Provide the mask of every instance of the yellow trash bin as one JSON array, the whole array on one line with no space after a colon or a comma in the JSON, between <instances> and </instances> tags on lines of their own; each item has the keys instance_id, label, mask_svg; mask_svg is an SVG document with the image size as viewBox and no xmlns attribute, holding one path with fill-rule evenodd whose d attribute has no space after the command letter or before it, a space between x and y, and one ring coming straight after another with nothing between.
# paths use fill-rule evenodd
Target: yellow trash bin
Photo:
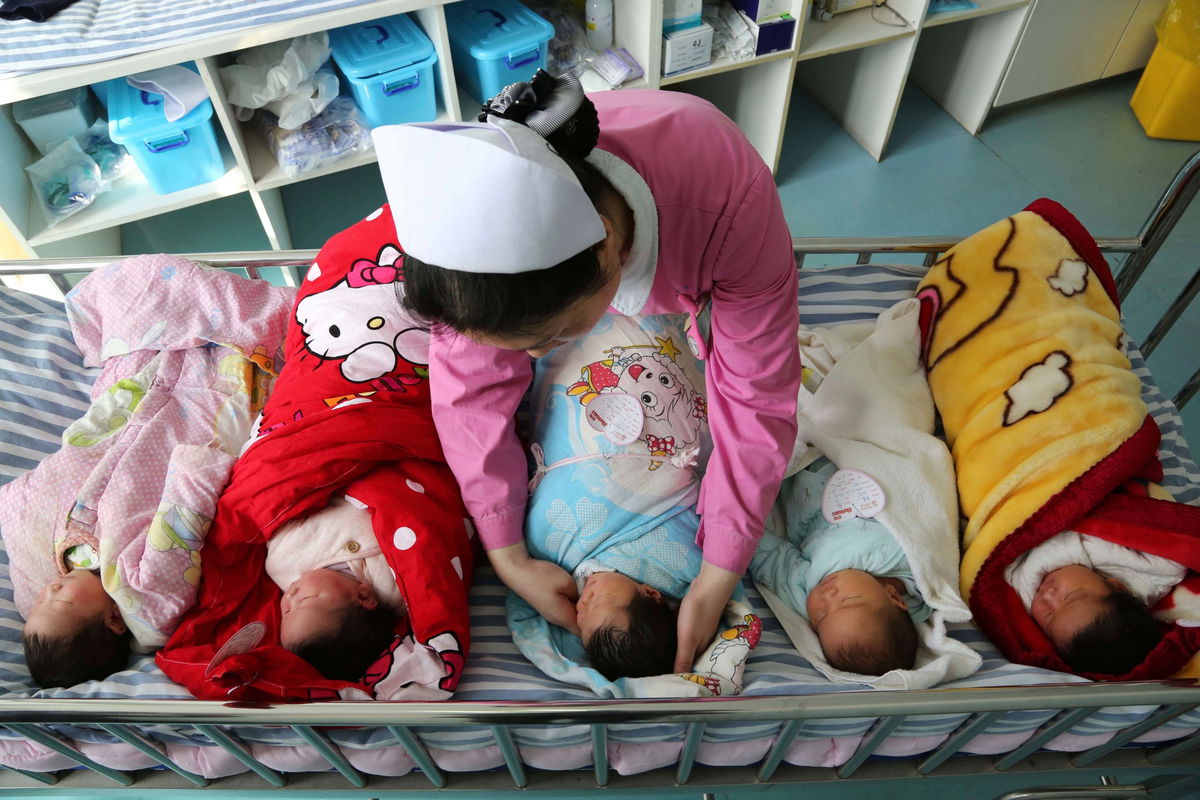
<instances>
[{"instance_id":1,"label":"yellow trash bin","mask_svg":"<svg viewBox=\"0 0 1200 800\"><path fill-rule=\"evenodd\" d=\"M1131 106L1148 136L1158 138L1200 141L1200 0L1172 0L1156 26L1159 41L1131 99Z\"/></svg>"}]
</instances>

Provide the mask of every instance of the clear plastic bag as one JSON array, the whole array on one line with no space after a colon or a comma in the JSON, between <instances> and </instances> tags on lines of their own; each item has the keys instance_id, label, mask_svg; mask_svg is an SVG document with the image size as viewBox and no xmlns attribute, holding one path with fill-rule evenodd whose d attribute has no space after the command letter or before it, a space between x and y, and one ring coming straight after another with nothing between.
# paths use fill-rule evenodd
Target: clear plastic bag
<instances>
[{"instance_id":1,"label":"clear plastic bag","mask_svg":"<svg viewBox=\"0 0 1200 800\"><path fill-rule=\"evenodd\" d=\"M108 123L102 119L97 119L89 129L76 137L83 152L95 161L100 170L102 183L107 184L127 174L134 167L132 158L124 147L109 138Z\"/></svg>"},{"instance_id":2,"label":"clear plastic bag","mask_svg":"<svg viewBox=\"0 0 1200 800\"><path fill-rule=\"evenodd\" d=\"M578 74L595 55L588 45L584 24L583 14L580 8L569 0L529 0L525 3L534 12L553 25L555 33L548 46L547 71L552 75L557 76L571 72Z\"/></svg>"},{"instance_id":3,"label":"clear plastic bag","mask_svg":"<svg viewBox=\"0 0 1200 800\"><path fill-rule=\"evenodd\" d=\"M35 195L44 212L49 224L53 225L91 205L96 196L107 190L108 185L102 181L101 170L98 164L84 152L75 138L68 138L59 144L40 160L25 168L33 184Z\"/></svg>"},{"instance_id":4,"label":"clear plastic bag","mask_svg":"<svg viewBox=\"0 0 1200 800\"><path fill-rule=\"evenodd\" d=\"M355 153L364 152L373 149L369 126L352 99L346 96L339 96L314 118L295 130L288 130L279 125L278 119L271 111L261 110L256 116L258 127L279 164L290 178L320 168Z\"/></svg>"},{"instance_id":5,"label":"clear plastic bag","mask_svg":"<svg viewBox=\"0 0 1200 800\"><path fill-rule=\"evenodd\" d=\"M329 60L331 52L326 31L243 50L236 57L236 63L219 69L230 103L236 107L239 121L248 121L256 109L265 108L276 116L279 126L291 130L297 129L323 111L339 92L338 78L331 69L321 69Z\"/></svg>"}]
</instances>

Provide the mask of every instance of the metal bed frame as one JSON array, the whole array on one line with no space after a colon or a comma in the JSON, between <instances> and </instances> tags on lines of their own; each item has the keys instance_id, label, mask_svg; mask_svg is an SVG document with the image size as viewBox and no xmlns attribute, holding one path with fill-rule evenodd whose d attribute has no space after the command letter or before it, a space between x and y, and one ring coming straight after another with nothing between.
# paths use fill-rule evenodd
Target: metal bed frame
<instances>
[{"instance_id":1,"label":"metal bed frame","mask_svg":"<svg viewBox=\"0 0 1200 800\"><path fill-rule=\"evenodd\" d=\"M9 768L0 773L0 788L6 796L35 796L78 791L104 796L127 796L132 785L138 796L175 796L186 790L204 790L242 799L288 791L382 798L442 789L471 796L494 795L497 790L522 789L543 796L567 797L603 787L608 794L633 797L649 793L712 796L713 791L771 791L765 784L778 785L781 797L848 797L853 792L921 779L931 792L973 785L972 798L1011 788L1004 800L1049 800L1053 798L1200 797L1200 731L1161 745L1134 746L1129 744L1200 705L1200 680L1170 680L893 692L851 692L825 695L568 702L348 702L281 705L187 701L0 699L0 724L77 762L81 768L46 774ZM1117 278L1119 295L1125 299L1200 188L1199 151L1183 164L1136 237L1098 239L1102 252L1126 255ZM609 725L683 723L687 728L675 768L614 778L607 753ZM509 725L590 725L594 764L591 771L532 771L523 764ZM503 758L507 770L447 776L434 762L412 730L425 726L487 726ZM188 724L246 765L249 773L211 781L182 769L130 725ZM420 768L398 779L363 775L342 756L320 729L329 726L384 726ZM878 717L849 760L835 769L801 768L782 763L787 749L810 721ZM694 761L708 723L777 720L782 730L756 767L699 767ZM240 726L288 726L330 762L330 772L281 774L258 761L235 737ZM955 243L935 237L878 239L794 239L798 269L810 255L854 256L861 265L882 254L921 254L926 268ZM154 759L164 768L127 773L94 762L42 726L53 723L94 724ZM1040 748L1105 706L1155 706L1154 712L1101 745L1072 755L1039 752ZM889 735L907 718L954 713L971 715L934 751L913 758L870 758ZM1017 750L998 756L957 755L971 740L1012 711L1058 711ZM316 251L201 254L189 256L212 266L244 269L254 279L262 268L290 268L289 281L297 284ZM49 275L64 292L69 287L64 276L101 267L111 258L11 261L0 264L0 275ZM1148 358L1200 290L1200 263L1184 289L1166 310L1140 348ZM1182 408L1200 387L1199 368L1173 399Z\"/></svg>"}]
</instances>

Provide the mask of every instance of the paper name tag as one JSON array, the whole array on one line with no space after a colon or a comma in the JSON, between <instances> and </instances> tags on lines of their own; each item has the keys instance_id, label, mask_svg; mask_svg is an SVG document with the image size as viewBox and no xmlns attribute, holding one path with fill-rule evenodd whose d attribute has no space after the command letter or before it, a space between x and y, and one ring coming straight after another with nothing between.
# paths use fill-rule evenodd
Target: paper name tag
<instances>
[{"instance_id":1,"label":"paper name tag","mask_svg":"<svg viewBox=\"0 0 1200 800\"><path fill-rule=\"evenodd\" d=\"M594 429L603 433L610 442L620 446L630 445L640 437L644 422L644 417L639 399L626 393L601 393L590 401L584 411L589 425Z\"/></svg>"},{"instance_id":2,"label":"paper name tag","mask_svg":"<svg viewBox=\"0 0 1200 800\"><path fill-rule=\"evenodd\" d=\"M831 476L825 487L822 498L822 514L829 523L838 523L854 517L872 518L883 510L886 500L882 487L870 476L863 472L853 469L840 469Z\"/></svg>"},{"instance_id":3,"label":"paper name tag","mask_svg":"<svg viewBox=\"0 0 1200 800\"><path fill-rule=\"evenodd\" d=\"M211 660L205 671L206 678L211 676L212 672L224 661L233 656L250 651L262 641L266 631L265 623L255 621L250 623L239 630L224 643Z\"/></svg>"}]
</instances>

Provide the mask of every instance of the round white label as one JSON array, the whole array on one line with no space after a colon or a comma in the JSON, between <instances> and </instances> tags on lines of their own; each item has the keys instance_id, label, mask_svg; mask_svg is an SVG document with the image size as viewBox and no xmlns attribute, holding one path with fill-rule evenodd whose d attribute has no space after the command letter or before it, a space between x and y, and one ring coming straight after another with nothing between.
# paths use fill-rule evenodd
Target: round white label
<instances>
[{"instance_id":1,"label":"round white label","mask_svg":"<svg viewBox=\"0 0 1200 800\"><path fill-rule=\"evenodd\" d=\"M644 422L641 402L635 397L625 393L614 392L598 394L586 407L584 412L590 426L597 431L603 432L609 441L620 446L630 445L640 437Z\"/></svg>"},{"instance_id":2,"label":"round white label","mask_svg":"<svg viewBox=\"0 0 1200 800\"><path fill-rule=\"evenodd\" d=\"M822 514L829 523L837 523L853 517L872 518L883 510L886 500L882 487L870 476L863 472L853 469L840 469L830 477L825 487L822 498Z\"/></svg>"},{"instance_id":3,"label":"round white label","mask_svg":"<svg viewBox=\"0 0 1200 800\"><path fill-rule=\"evenodd\" d=\"M214 669L225 660L233 656L250 651L261 642L266 632L266 627L264 623L256 621L248 624L231 636L212 658L205 672L206 677L210 676Z\"/></svg>"}]
</instances>

